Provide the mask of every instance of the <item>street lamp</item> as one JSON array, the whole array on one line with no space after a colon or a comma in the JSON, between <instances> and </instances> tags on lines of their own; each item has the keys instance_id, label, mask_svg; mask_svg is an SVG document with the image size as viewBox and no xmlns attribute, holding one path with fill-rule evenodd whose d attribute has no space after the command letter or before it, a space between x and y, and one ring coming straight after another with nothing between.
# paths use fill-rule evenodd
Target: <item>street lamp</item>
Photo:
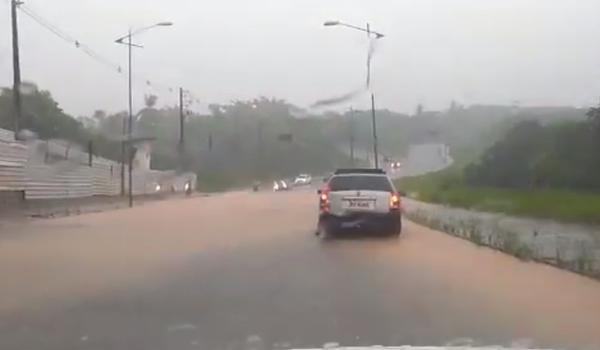
<instances>
[{"instance_id":1,"label":"street lamp","mask_svg":"<svg viewBox=\"0 0 600 350\"><path fill-rule=\"evenodd\" d=\"M341 23L338 21L325 21L324 24L324 26L333 26L338 25Z\"/></svg>"},{"instance_id":2,"label":"street lamp","mask_svg":"<svg viewBox=\"0 0 600 350\"><path fill-rule=\"evenodd\" d=\"M368 33L370 35L371 34L375 35L375 38L378 39L383 38L385 35L381 33L374 31L371 30L368 23L367 24L366 28L364 28L350 24L345 23L335 20L333 21L326 21L324 22L324 26L342 26L350 28Z\"/></svg>"},{"instance_id":3,"label":"street lamp","mask_svg":"<svg viewBox=\"0 0 600 350\"><path fill-rule=\"evenodd\" d=\"M381 33L371 30L369 23L367 23L365 28L342 22L335 20L330 20L323 23L324 26L341 26L349 28L367 33L369 40L373 34L375 39L382 39L385 35ZM373 92L371 94L371 106L372 122L373 144L374 162L375 168L379 168L378 153L377 125L376 124L375 101ZM370 57L371 53L369 50L369 55L367 63L367 87L369 86L370 78Z\"/></svg>"},{"instance_id":4,"label":"street lamp","mask_svg":"<svg viewBox=\"0 0 600 350\"><path fill-rule=\"evenodd\" d=\"M128 45L128 43L122 42L126 39L131 39L131 37L147 30L151 29L155 27L164 26L172 26L174 22L165 21L163 22L159 22L149 26L144 27L134 30L129 30L128 34L125 35L115 40L116 44L117 43ZM140 45L134 45L132 46L140 47Z\"/></svg>"},{"instance_id":5,"label":"street lamp","mask_svg":"<svg viewBox=\"0 0 600 350\"><path fill-rule=\"evenodd\" d=\"M128 187L129 207L133 207L132 172L132 148L133 119L132 74L132 47L142 48L143 46L132 43L132 37L135 35L155 27L164 26L172 26L173 22L158 22L158 23L145 27L143 27L134 31L130 28L127 34L115 40L116 43L128 46L128 116L127 129L128 158ZM121 151L121 195L124 195L124 172L125 150L125 143L123 141ZM123 134L125 134L125 121L123 124Z\"/></svg>"}]
</instances>

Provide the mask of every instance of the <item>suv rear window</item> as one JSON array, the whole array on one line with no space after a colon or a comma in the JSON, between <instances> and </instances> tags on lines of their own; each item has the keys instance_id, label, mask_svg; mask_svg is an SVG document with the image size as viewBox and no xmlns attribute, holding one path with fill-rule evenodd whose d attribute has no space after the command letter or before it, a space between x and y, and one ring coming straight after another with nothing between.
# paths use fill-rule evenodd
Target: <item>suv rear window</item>
<instances>
[{"instance_id":1,"label":"suv rear window","mask_svg":"<svg viewBox=\"0 0 600 350\"><path fill-rule=\"evenodd\" d=\"M392 192L393 188L390 182L386 176L360 175L346 175L342 176L335 176L330 179L329 184L330 191L360 190L383 191Z\"/></svg>"}]
</instances>

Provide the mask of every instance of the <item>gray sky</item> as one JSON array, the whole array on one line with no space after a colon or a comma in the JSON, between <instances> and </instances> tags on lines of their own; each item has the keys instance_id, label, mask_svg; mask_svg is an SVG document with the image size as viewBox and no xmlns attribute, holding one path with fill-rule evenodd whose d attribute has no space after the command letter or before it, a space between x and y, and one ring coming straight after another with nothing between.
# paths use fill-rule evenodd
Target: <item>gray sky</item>
<instances>
[{"instance_id":1,"label":"gray sky","mask_svg":"<svg viewBox=\"0 0 600 350\"><path fill-rule=\"evenodd\" d=\"M590 105L600 95L600 23L597 19L600 8L599 0L226 0L212 1L186 0L26 0L27 6L64 31L125 68L126 48L112 42L131 26L138 27L166 20L175 22L174 27L158 28L141 35L137 40L146 47L135 51L135 107L140 108L144 93L153 92L159 95L159 104L174 104L177 98L165 86L190 88L205 108L207 103L251 98L261 95L284 98L305 108L318 99L336 96L357 88L364 84L367 38L362 33L339 27L322 27L322 21L336 19L360 25L368 21L374 29L388 35L378 43L373 64L373 86L379 106L406 112L413 111L417 102L429 109L446 107L452 99L465 104L484 103L508 104L518 100L523 105ZM20 27L23 78L50 90L66 111L75 114L90 114L94 109L121 110L126 108L126 79L95 61L21 14ZM10 85L12 77L8 0L0 0L0 56L0 86ZM367 95L356 98L351 104L357 108L367 108ZM143 83L148 78L153 86Z\"/></svg>"}]
</instances>

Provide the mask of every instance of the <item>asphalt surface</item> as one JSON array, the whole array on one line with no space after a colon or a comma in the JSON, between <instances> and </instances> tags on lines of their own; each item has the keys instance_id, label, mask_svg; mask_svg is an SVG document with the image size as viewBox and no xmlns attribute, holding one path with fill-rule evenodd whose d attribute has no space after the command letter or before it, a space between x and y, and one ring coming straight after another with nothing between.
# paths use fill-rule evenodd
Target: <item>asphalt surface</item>
<instances>
[{"instance_id":1,"label":"asphalt surface","mask_svg":"<svg viewBox=\"0 0 600 350\"><path fill-rule=\"evenodd\" d=\"M235 192L222 195L147 203L136 208L55 219L41 219L0 223L0 349L263 349L297 347L316 347L333 342L345 345L445 345L452 344L541 346L559 348L600 348L600 283L550 266L527 263L406 221L401 239L354 237L322 241L313 235L317 212L315 190L300 190L282 193Z\"/></svg>"}]
</instances>

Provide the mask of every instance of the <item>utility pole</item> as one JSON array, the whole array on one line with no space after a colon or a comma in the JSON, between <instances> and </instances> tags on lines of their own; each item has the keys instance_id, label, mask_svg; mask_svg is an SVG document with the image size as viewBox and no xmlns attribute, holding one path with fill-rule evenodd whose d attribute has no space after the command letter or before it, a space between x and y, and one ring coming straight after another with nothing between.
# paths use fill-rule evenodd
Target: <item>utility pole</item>
<instances>
[{"instance_id":1,"label":"utility pole","mask_svg":"<svg viewBox=\"0 0 600 350\"><path fill-rule=\"evenodd\" d=\"M88 166L91 167L93 166L93 152L94 154L93 146L93 142L94 141L90 140L88 142Z\"/></svg>"},{"instance_id":2,"label":"utility pole","mask_svg":"<svg viewBox=\"0 0 600 350\"><path fill-rule=\"evenodd\" d=\"M179 139L178 150L180 161L179 167L183 170L184 156L184 127L185 117L184 113L183 100L183 88L180 87L179 90Z\"/></svg>"},{"instance_id":3,"label":"utility pole","mask_svg":"<svg viewBox=\"0 0 600 350\"><path fill-rule=\"evenodd\" d=\"M132 32L130 27L128 34L128 96L128 106L129 110L128 125L128 171L129 169L128 178L128 190L129 208L133 207L133 180L132 176L133 166L133 131L133 107L132 84Z\"/></svg>"},{"instance_id":4,"label":"utility pole","mask_svg":"<svg viewBox=\"0 0 600 350\"><path fill-rule=\"evenodd\" d=\"M263 171L262 173L263 161L263 139L264 125L264 121L261 119L258 120L257 129L257 148L256 171L256 175L255 175L257 180L261 178Z\"/></svg>"},{"instance_id":5,"label":"utility pole","mask_svg":"<svg viewBox=\"0 0 600 350\"><path fill-rule=\"evenodd\" d=\"M125 157L126 151L126 143L124 138L126 134L127 126L127 120L124 115L123 117L122 126L122 132L123 138L121 142L121 160L120 179L121 196L125 196L125 167L126 155Z\"/></svg>"},{"instance_id":6,"label":"utility pole","mask_svg":"<svg viewBox=\"0 0 600 350\"><path fill-rule=\"evenodd\" d=\"M153 25L139 29L134 32L129 27L128 34L115 40L115 43L129 46L128 47L128 105L129 113L127 123L127 136L125 139L125 119L123 123L123 142L121 150L121 193L124 194L124 162L127 157L128 161L128 187L129 207L133 207L133 176L132 178L134 149L133 142L133 107L132 84L132 46L142 48L141 45L132 44L132 35L159 26L171 26L173 22L160 22ZM125 153L127 149L127 156Z\"/></svg>"},{"instance_id":7,"label":"utility pole","mask_svg":"<svg viewBox=\"0 0 600 350\"><path fill-rule=\"evenodd\" d=\"M14 121L14 136L17 140L20 128L20 124L22 121L22 110L21 93L20 89L21 85L20 64L18 33L17 11L17 7L23 3L17 0L11 0L11 13L12 35L13 63L13 100L15 112Z\"/></svg>"},{"instance_id":8,"label":"utility pole","mask_svg":"<svg viewBox=\"0 0 600 350\"><path fill-rule=\"evenodd\" d=\"M366 85L367 89L370 89L371 73L371 54L372 56L371 48L372 50L371 44L372 46L371 39L371 34L370 27L369 23L366 23L366 30L369 42L368 43L369 46L367 54L367 74Z\"/></svg>"},{"instance_id":9,"label":"utility pole","mask_svg":"<svg viewBox=\"0 0 600 350\"><path fill-rule=\"evenodd\" d=\"M379 32L372 31L369 23L366 23L366 28L364 28L349 24L338 21L327 21L323 22L324 26L342 26L367 33L367 36L369 40L369 46L367 54L367 70L366 89L371 92L371 98L373 143L373 151L375 158L375 163L374 161L375 169L379 167L376 122L374 98L374 95L371 90L371 60L373 52L373 42L371 36L373 34L375 39L382 39L385 35Z\"/></svg>"},{"instance_id":10,"label":"utility pole","mask_svg":"<svg viewBox=\"0 0 600 350\"><path fill-rule=\"evenodd\" d=\"M350 108L349 117L349 146L350 150L351 166L355 166L354 145L354 120L353 114L354 116L354 111L352 107Z\"/></svg>"},{"instance_id":11,"label":"utility pole","mask_svg":"<svg viewBox=\"0 0 600 350\"><path fill-rule=\"evenodd\" d=\"M379 169L378 149L377 130L376 123L375 104L374 97L374 93L371 92L371 102L372 124L373 142L374 164L375 169ZM367 87L370 91L371 71L371 46L370 45L367 59ZM366 25L366 30L369 41L371 40L371 32L369 22ZM370 41L369 45L373 44Z\"/></svg>"},{"instance_id":12,"label":"utility pole","mask_svg":"<svg viewBox=\"0 0 600 350\"><path fill-rule=\"evenodd\" d=\"M378 154L378 149L377 128L376 123L375 104L374 95L372 92L371 97L371 102L372 122L373 144L374 162L376 170L378 167L379 169Z\"/></svg>"}]
</instances>

